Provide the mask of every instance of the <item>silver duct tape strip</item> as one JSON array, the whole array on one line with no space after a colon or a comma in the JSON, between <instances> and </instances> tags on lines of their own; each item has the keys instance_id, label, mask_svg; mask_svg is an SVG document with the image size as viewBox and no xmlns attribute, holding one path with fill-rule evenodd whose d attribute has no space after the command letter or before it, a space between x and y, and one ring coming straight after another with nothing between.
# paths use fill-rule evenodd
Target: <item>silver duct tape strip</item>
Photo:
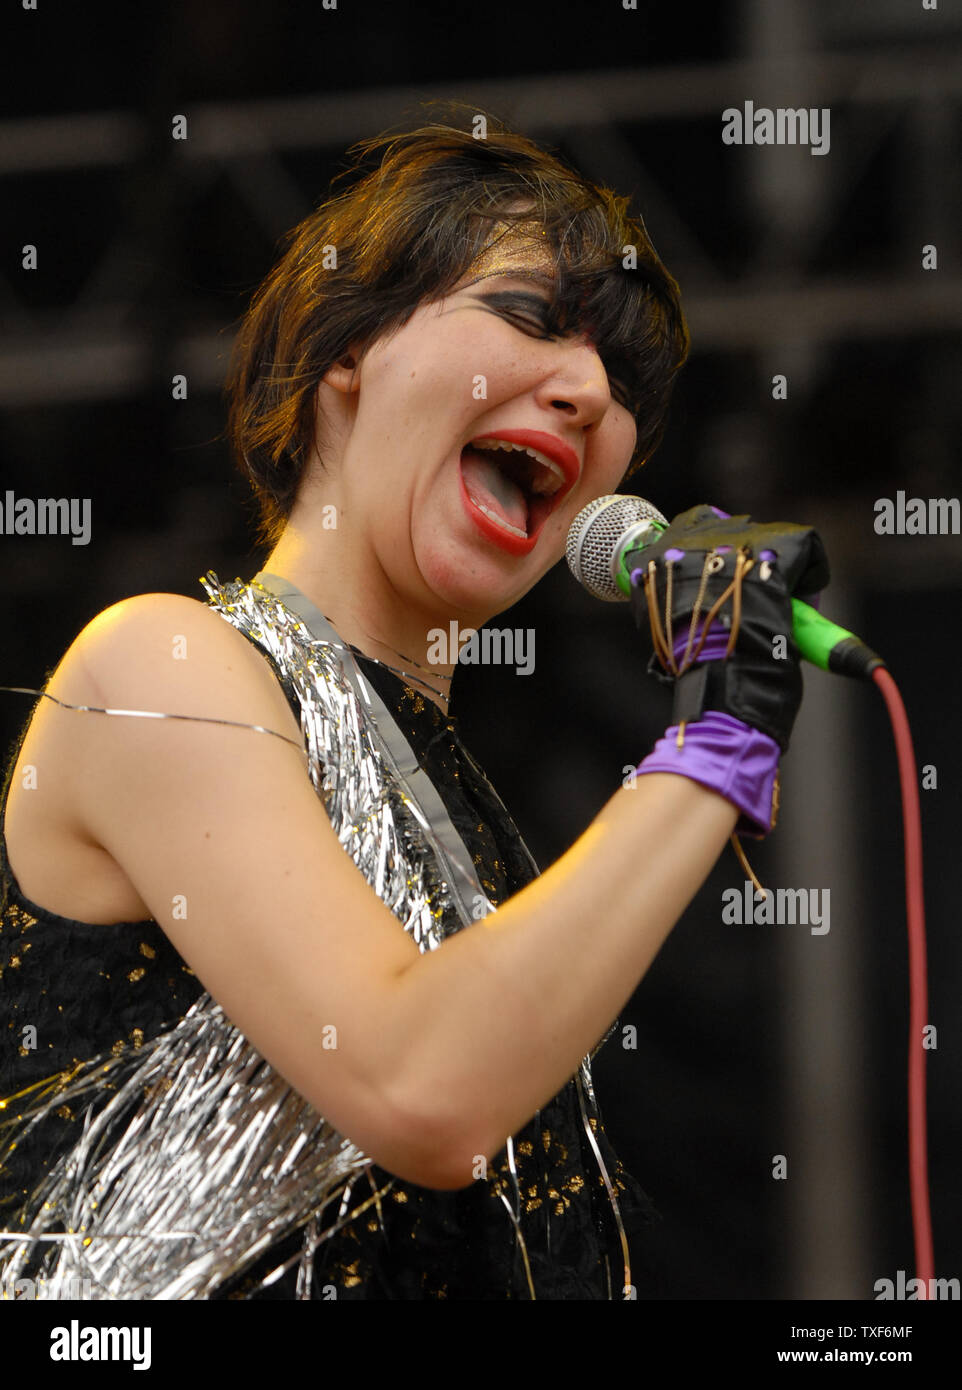
<instances>
[{"instance_id":1,"label":"silver duct tape strip","mask_svg":"<svg viewBox=\"0 0 962 1390\"><path fill-rule=\"evenodd\" d=\"M483 902L485 912L495 910L483 893L474 868L463 841L453 825L437 790L417 761L412 749L378 693L365 679L350 651L315 604L289 581L267 572L260 572L253 581L280 598L286 607L299 615L315 640L329 645L338 655L345 678L349 681L381 740L383 753L394 777L415 807L420 807L437 844L441 867L462 923L467 926L480 915L478 909ZM536 863L524 847L533 868L537 872Z\"/></svg>"}]
</instances>

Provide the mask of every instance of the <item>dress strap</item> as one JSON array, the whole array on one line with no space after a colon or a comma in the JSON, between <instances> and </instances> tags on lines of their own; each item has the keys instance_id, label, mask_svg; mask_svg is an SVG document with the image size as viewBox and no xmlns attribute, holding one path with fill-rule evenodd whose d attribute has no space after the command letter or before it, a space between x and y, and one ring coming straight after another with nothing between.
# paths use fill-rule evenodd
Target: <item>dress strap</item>
<instances>
[{"instance_id":1,"label":"dress strap","mask_svg":"<svg viewBox=\"0 0 962 1390\"><path fill-rule=\"evenodd\" d=\"M365 678L350 649L316 605L288 579L261 571L250 581L267 590L298 616L315 640L331 645L338 653L345 674L370 719L401 785L413 809L421 808L436 841L442 868L455 906L464 925L468 925L495 908L484 892L468 851L432 781L421 767L409 743L380 695Z\"/></svg>"}]
</instances>

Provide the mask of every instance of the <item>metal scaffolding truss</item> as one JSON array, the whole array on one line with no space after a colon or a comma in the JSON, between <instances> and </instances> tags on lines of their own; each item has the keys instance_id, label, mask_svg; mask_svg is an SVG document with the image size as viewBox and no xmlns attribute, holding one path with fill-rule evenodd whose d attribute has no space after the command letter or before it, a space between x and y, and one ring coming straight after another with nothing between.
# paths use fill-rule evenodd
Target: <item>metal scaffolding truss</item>
<instances>
[{"instance_id":1,"label":"metal scaffolding truss","mask_svg":"<svg viewBox=\"0 0 962 1390\"><path fill-rule=\"evenodd\" d=\"M538 138L563 138L588 176L634 194L684 289L695 352L780 351L788 341L803 348L844 340L953 332L962 327L962 277L951 267L958 266L959 107L962 96L962 47L924 57L883 52L807 54L696 66L600 71L454 85L406 86L230 104L201 104L187 111L187 140L170 140L164 176L177 182L179 213L218 179L227 179L271 242L309 209L283 157L303 150L340 154L351 142L410 117L423 101L470 101ZM130 396L150 384L159 356L188 375L192 391L219 389L231 330L195 321L158 324L139 307L129 273L128 233L121 220L75 305L59 311L28 309L9 281L0 285L9 330L0 353L0 404L10 407ZM764 237L747 273L735 280L720 271L697 230L681 217L671 190L657 181L625 129L655 122L719 122L718 153L722 111L749 98L757 105L826 106L845 119L845 140L834 139L828 159L779 159L784 150L762 149L725 161ZM157 159L158 132L143 114L103 112L0 122L0 171L10 195L17 177L58 177L84 169L140 170L148 158ZM896 178L905 212L891 275L827 276L806 272L802 247L847 234L838 213L842 199L897 126L903 135ZM921 247L936 243L943 268L931 274L921 270ZM22 243L42 241L42 231L24 227Z\"/></svg>"}]
</instances>

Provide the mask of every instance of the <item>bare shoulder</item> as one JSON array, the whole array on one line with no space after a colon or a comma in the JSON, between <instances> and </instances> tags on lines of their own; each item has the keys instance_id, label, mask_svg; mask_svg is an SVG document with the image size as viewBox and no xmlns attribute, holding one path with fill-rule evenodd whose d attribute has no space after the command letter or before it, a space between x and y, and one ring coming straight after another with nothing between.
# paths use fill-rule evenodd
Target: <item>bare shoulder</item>
<instances>
[{"instance_id":1,"label":"bare shoulder","mask_svg":"<svg viewBox=\"0 0 962 1390\"><path fill-rule=\"evenodd\" d=\"M140 708L212 718L236 719L248 723L262 723L300 741L298 726L265 654L205 602L175 593L153 592L129 597L103 610L86 625L68 651L56 676L77 695L82 688L110 707ZM51 688L51 693L65 699L72 698Z\"/></svg>"},{"instance_id":2,"label":"bare shoulder","mask_svg":"<svg viewBox=\"0 0 962 1390\"><path fill-rule=\"evenodd\" d=\"M150 592L125 598L101 611L81 631L73 646L91 669L121 673L135 658L152 659L159 656L185 661L190 659L190 638L200 643L200 653L223 653L251 651L251 644L206 603L181 594L161 592Z\"/></svg>"}]
</instances>

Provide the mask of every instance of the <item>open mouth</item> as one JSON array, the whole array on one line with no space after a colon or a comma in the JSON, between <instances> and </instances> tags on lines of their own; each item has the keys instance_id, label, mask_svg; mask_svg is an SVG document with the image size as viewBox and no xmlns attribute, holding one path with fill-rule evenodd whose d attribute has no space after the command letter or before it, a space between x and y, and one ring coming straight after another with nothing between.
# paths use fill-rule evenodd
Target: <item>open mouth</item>
<instances>
[{"instance_id":1,"label":"open mouth","mask_svg":"<svg viewBox=\"0 0 962 1390\"><path fill-rule=\"evenodd\" d=\"M561 467L537 449L500 438L481 437L466 445L461 454L461 477L468 499L494 528L493 539L499 534L505 538L512 537L519 543L519 553L523 553L532 547L544 521L569 489L569 481Z\"/></svg>"}]
</instances>

